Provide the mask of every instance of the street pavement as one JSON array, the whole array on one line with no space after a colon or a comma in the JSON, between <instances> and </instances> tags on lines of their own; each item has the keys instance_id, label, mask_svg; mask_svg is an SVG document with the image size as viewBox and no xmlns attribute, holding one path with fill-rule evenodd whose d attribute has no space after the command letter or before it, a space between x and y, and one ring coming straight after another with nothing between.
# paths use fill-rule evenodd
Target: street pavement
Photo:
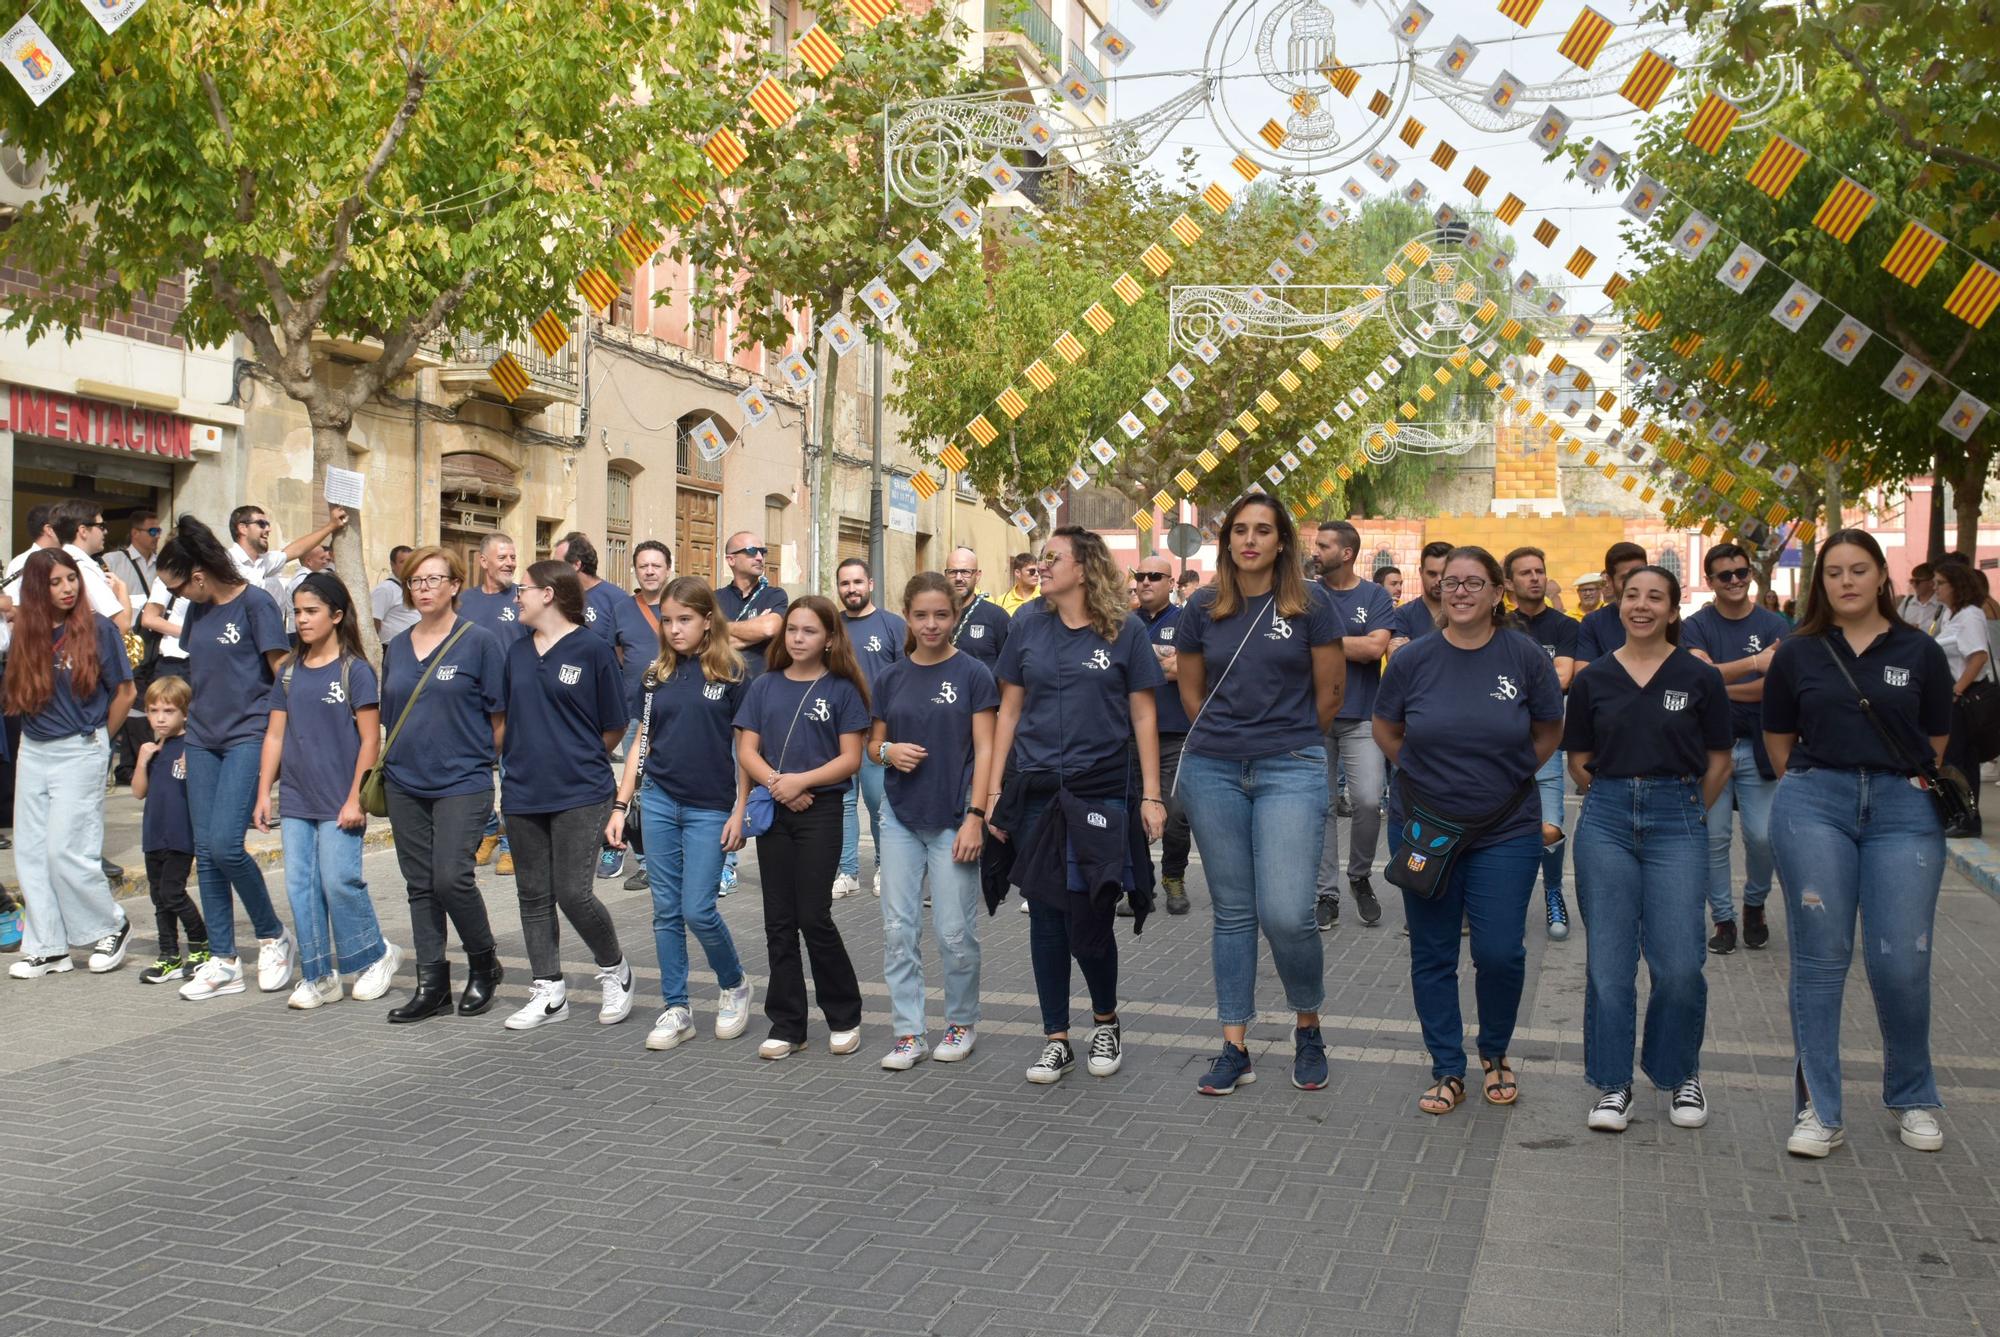
<instances>
[{"instance_id":1,"label":"street pavement","mask_svg":"<svg viewBox=\"0 0 2000 1337\"><path fill-rule=\"evenodd\" d=\"M1546 943L1535 913L1512 1110L1471 1101L1441 1120L1415 1108L1429 1071L1411 1008L1399 901L1365 929L1350 905L1325 943L1332 1086L1313 1094L1289 1086L1289 1023L1267 959L1259 976L1258 1082L1225 1099L1199 1097L1193 1084L1216 1046L1205 891L1196 864L1191 916L1121 925L1126 1061L1118 1075L1035 1088L1022 1079L1040 1035L1022 917L1011 902L984 922L984 1016L970 1061L891 1074L878 901L866 895L835 904L868 1004L861 1054L834 1058L817 1015L807 1053L760 1063L761 1014L739 1041L713 1040L714 977L695 973L699 1039L663 1055L642 1048L659 1003L646 895L600 881L642 983L641 1006L623 1026L597 1026L590 968L566 933L573 1017L527 1034L503 1031L499 1017L526 997L527 972L511 885L482 871L509 976L494 1014L389 1028L383 1002L290 1013L277 993L190 1004L137 982L152 917L137 899L134 962L115 974L0 983L0 1108L12 1188L0 1235L0 1334L820 1334L1655 1334L1988 1334L2000 1288L1999 901L1951 873L1938 912L1935 1033L1948 1143L1936 1156L1903 1149L1879 1103L1880 1042L1858 961L1845 1012L1848 1144L1823 1163L1785 1156L1790 1109L1783 911L1776 898L1772 949L1709 959L1708 1128L1673 1129L1662 1096L1645 1090L1624 1136L1586 1132L1581 1060L1584 942ZM761 995L765 957L753 857L724 910ZM389 935L407 944L407 915L392 853L377 852L365 866Z\"/></svg>"}]
</instances>

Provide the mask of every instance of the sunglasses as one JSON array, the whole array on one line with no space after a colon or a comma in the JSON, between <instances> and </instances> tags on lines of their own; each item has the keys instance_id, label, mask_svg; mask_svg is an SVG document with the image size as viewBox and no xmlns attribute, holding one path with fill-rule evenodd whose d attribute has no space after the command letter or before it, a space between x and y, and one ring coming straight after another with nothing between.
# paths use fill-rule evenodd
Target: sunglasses
<instances>
[{"instance_id":1,"label":"sunglasses","mask_svg":"<svg viewBox=\"0 0 2000 1337\"><path fill-rule=\"evenodd\" d=\"M152 526L141 531L153 537L159 537L163 532L161 527L157 526Z\"/></svg>"},{"instance_id":2,"label":"sunglasses","mask_svg":"<svg viewBox=\"0 0 2000 1337\"><path fill-rule=\"evenodd\" d=\"M747 555L759 557L765 556L769 550L767 546L749 546L729 551L727 555L731 556L740 555Z\"/></svg>"},{"instance_id":3,"label":"sunglasses","mask_svg":"<svg viewBox=\"0 0 2000 1337\"><path fill-rule=\"evenodd\" d=\"M1133 579L1140 582L1150 583L1171 579L1168 573L1137 572L1133 574Z\"/></svg>"},{"instance_id":4,"label":"sunglasses","mask_svg":"<svg viewBox=\"0 0 2000 1337\"><path fill-rule=\"evenodd\" d=\"M271 526L271 522L267 519L255 519L244 522L249 525L261 529L268 530Z\"/></svg>"},{"instance_id":5,"label":"sunglasses","mask_svg":"<svg viewBox=\"0 0 2000 1337\"><path fill-rule=\"evenodd\" d=\"M1742 568L1718 571L1712 574L1709 579L1712 585L1746 583L1750 581L1752 573L1748 567Z\"/></svg>"}]
</instances>

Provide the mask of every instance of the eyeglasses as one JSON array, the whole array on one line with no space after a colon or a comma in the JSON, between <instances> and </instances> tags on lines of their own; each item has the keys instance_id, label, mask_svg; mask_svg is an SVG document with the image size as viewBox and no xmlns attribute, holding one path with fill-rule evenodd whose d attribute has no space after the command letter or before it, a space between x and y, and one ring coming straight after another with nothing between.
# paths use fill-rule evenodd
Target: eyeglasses
<instances>
[{"instance_id":1,"label":"eyeglasses","mask_svg":"<svg viewBox=\"0 0 2000 1337\"><path fill-rule=\"evenodd\" d=\"M1749 583L1752 573L1749 567L1716 571L1710 575L1709 580L1712 585L1743 583Z\"/></svg>"},{"instance_id":2,"label":"eyeglasses","mask_svg":"<svg viewBox=\"0 0 2000 1337\"><path fill-rule=\"evenodd\" d=\"M1461 592L1475 594L1482 592L1489 588L1490 582L1483 578L1464 578L1444 577L1440 582L1441 590L1448 593L1457 593Z\"/></svg>"},{"instance_id":3,"label":"eyeglasses","mask_svg":"<svg viewBox=\"0 0 2000 1337\"><path fill-rule=\"evenodd\" d=\"M517 597L522 594L541 591L547 588L530 584L530 583L523 581L516 585L516 591Z\"/></svg>"},{"instance_id":4,"label":"eyeglasses","mask_svg":"<svg viewBox=\"0 0 2000 1337\"><path fill-rule=\"evenodd\" d=\"M106 528L105 522L100 518L79 526L79 528L100 529Z\"/></svg>"},{"instance_id":5,"label":"eyeglasses","mask_svg":"<svg viewBox=\"0 0 2000 1337\"><path fill-rule=\"evenodd\" d=\"M406 583L410 588L418 590L429 590L438 588L447 583L452 583L454 578L445 574L434 574L410 578Z\"/></svg>"},{"instance_id":6,"label":"eyeglasses","mask_svg":"<svg viewBox=\"0 0 2000 1337\"><path fill-rule=\"evenodd\" d=\"M949 577L972 577L978 574L978 568L947 568L944 573Z\"/></svg>"},{"instance_id":7,"label":"eyeglasses","mask_svg":"<svg viewBox=\"0 0 2000 1337\"><path fill-rule=\"evenodd\" d=\"M767 546L747 546L742 548L731 550L726 554L730 556L741 555L760 557L765 556L769 550Z\"/></svg>"},{"instance_id":8,"label":"eyeglasses","mask_svg":"<svg viewBox=\"0 0 2000 1337\"><path fill-rule=\"evenodd\" d=\"M1169 573L1135 572L1132 577L1135 581L1150 583L1171 579Z\"/></svg>"}]
</instances>

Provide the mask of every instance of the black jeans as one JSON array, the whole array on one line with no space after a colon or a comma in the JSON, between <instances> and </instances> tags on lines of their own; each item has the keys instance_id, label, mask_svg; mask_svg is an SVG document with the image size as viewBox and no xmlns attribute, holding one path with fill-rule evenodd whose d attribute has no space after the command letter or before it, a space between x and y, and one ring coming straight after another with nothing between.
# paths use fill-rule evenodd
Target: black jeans
<instances>
[{"instance_id":1,"label":"black jeans","mask_svg":"<svg viewBox=\"0 0 2000 1337\"><path fill-rule=\"evenodd\" d=\"M1952 710L1951 725L1943 758L1944 764L1957 767L1963 774L1969 788L1972 805L1977 812L1980 805L1980 764L1973 752L1964 710L1955 702Z\"/></svg>"},{"instance_id":2,"label":"black jeans","mask_svg":"<svg viewBox=\"0 0 2000 1337\"><path fill-rule=\"evenodd\" d=\"M207 944L207 928L199 908L188 894L187 883L193 868L193 855L179 851L147 850L145 856L150 897L155 913L160 955L164 957L179 956L179 930L184 927L190 946Z\"/></svg>"},{"instance_id":3,"label":"black jeans","mask_svg":"<svg viewBox=\"0 0 2000 1337\"><path fill-rule=\"evenodd\" d=\"M800 1044L806 1040L808 1007L800 940L810 958L819 1006L831 1031L847 1031L860 1026L862 1003L858 979L832 914L831 889L837 870L842 834L843 806L838 796L820 794L803 813L778 805L770 831L756 839L770 973L765 1010L772 1038Z\"/></svg>"},{"instance_id":4,"label":"black jeans","mask_svg":"<svg viewBox=\"0 0 2000 1337\"><path fill-rule=\"evenodd\" d=\"M616 966L624 959L611 916L593 890L596 860L610 808L610 800L553 813L503 813L515 864L516 886L531 972L536 979L561 978L557 905L583 939L598 967Z\"/></svg>"},{"instance_id":5,"label":"black jeans","mask_svg":"<svg viewBox=\"0 0 2000 1337\"><path fill-rule=\"evenodd\" d=\"M490 791L435 799L408 794L392 784L387 787L389 813L398 861L410 903L413 947L418 964L435 965L445 962L447 918L468 953L491 953L495 944L486 908L475 879L475 855L492 802Z\"/></svg>"}]
</instances>

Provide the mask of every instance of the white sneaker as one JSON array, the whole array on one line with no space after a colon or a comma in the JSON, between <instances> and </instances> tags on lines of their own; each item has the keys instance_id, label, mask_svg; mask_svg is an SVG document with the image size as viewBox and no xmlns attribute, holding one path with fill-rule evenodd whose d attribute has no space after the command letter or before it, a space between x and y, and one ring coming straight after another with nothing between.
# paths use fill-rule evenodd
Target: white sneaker
<instances>
[{"instance_id":1,"label":"white sneaker","mask_svg":"<svg viewBox=\"0 0 2000 1337\"><path fill-rule=\"evenodd\" d=\"M855 895L859 893L859 882L857 877L842 874L837 876L832 886L831 897L836 900Z\"/></svg>"},{"instance_id":2,"label":"white sneaker","mask_svg":"<svg viewBox=\"0 0 2000 1337\"><path fill-rule=\"evenodd\" d=\"M954 1062L968 1057L973 1051L975 1039L973 1028L965 1026L949 1025L932 1055L939 1062Z\"/></svg>"},{"instance_id":3,"label":"white sneaker","mask_svg":"<svg viewBox=\"0 0 2000 1337\"><path fill-rule=\"evenodd\" d=\"M613 966L599 969L596 975L602 987L601 1003L598 1018L600 1024L608 1025L620 1023L628 1017L634 1005L634 978L628 962L622 961Z\"/></svg>"},{"instance_id":4,"label":"white sneaker","mask_svg":"<svg viewBox=\"0 0 2000 1337\"><path fill-rule=\"evenodd\" d=\"M857 1052L860 1046L860 1030L857 1028L852 1030L831 1032L829 1042L830 1052L836 1055L847 1055Z\"/></svg>"},{"instance_id":5,"label":"white sneaker","mask_svg":"<svg viewBox=\"0 0 2000 1337\"><path fill-rule=\"evenodd\" d=\"M276 939L259 939L258 968L258 988L264 992L279 992L292 982L294 967L294 954L293 943L289 933L283 933Z\"/></svg>"},{"instance_id":6,"label":"white sneaker","mask_svg":"<svg viewBox=\"0 0 2000 1337\"><path fill-rule=\"evenodd\" d=\"M882 893L882 874L878 868L874 876L872 891L874 897L879 898Z\"/></svg>"},{"instance_id":7,"label":"white sneaker","mask_svg":"<svg viewBox=\"0 0 2000 1337\"><path fill-rule=\"evenodd\" d=\"M1596 1131L1623 1132L1629 1127L1632 1098L1632 1088L1629 1085L1603 1092L1599 1101L1592 1107L1587 1116L1587 1128Z\"/></svg>"},{"instance_id":8,"label":"white sneaker","mask_svg":"<svg viewBox=\"0 0 2000 1337\"><path fill-rule=\"evenodd\" d=\"M70 957L66 954L61 956L32 958L24 958L13 963L8 970L11 978L25 980L58 973L67 973L73 970L73 963Z\"/></svg>"},{"instance_id":9,"label":"white sneaker","mask_svg":"<svg viewBox=\"0 0 2000 1337\"><path fill-rule=\"evenodd\" d=\"M1087 1053L1086 1067L1091 1076L1107 1077L1118 1072L1122 1064L1122 1031L1118 1021L1097 1025L1092 1034Z\"/></svg>"},{"instance_id":10,"label":"white sneaker","mask_svg":"<svg viewBox=\"0 0 2000 1337\"><path fill-rule=\"evenodd\" d=\"M240 961L232 958L212 957L198 968L192 980L181 986L178 992L184 1000L198 1001L218 996L243 993L247 986Z\"/></svg>"},{"instance_id":11,"label":"white sneaker","mask_svg":"<svg viewBox=\"0 0 2000 1337\"><path fill-rule=\"evenodd\" d=\"M648 1050L661 1051L672 1049L684 1041L696 1037L690 1009L683 1007L670 1007L663 1011L647 1035L645 1046Z\"/></svg>"},{"instance_id":12,"label":"white sneaker","mask_svg":"<svg viewBox=\"0 0 2000 1337\"><path fill-rule=\"evenodd\" d=\"M1934 1109L1915 1108L1902 1111L1899 1116L1900 1137L1903 1144L1918 1151L1933 1152L1941 1150L1945 1139Z\"/></svg>"},{"instance_id":13,"label":"white sneaker","mask_svg":"<svg viewBox=\"0 0 2000 1337\"><path fill-rule=\"evenodd\" d=\"M342 1000L343 994L341 983L338 975L331 975L317 981L300 979L287 1000L287 1007L296 1010L310 1010Z\"/></svg>"},{"instance_id":14,"label":"white sneaker","mask_svg":"<svg viewBox=\"0 0 2000 1337\"><path fill-rule=\"evenodd\" d=\"M747 1026L753 994L753 987L747 977L736 988L721 990L714 1030L715 1038L719 1040L733 1039L742 1035Z\"/></svg>"},{"instance_id":15,"label":"white sneaker","mask_svg":"<svg viewBox=\"0 0 2000 1337\"><path fill-rule=\"evenodd\" d=\"M920 1035L898 1037L892 1048L882 1059L880 1065L884 1070L907 1071L931 1055L924 1037Z\"/></svg>"},{"instance_id":16,"label":"white sneaker","mask_svg":"<svg viewBox=\"0 0 2000 1337\"><path fill-rule=\"evenodd\" d=\"M505 1028L519 1031L533 1029L547 1023L565 1019L569 1013L565 981L559 978L552 980L536 979L532 981L531 996L527 1004L506 1018L502 1024Z\"/></svg>"},{"instance_id":17,"label":"white sneaker","mask_svg":"<svg viewBox=\"0 0 2000 1337\"><path fill-rule=\"evenodd\" d=\"M1674 1126L1685 1128L1699 1128L1705 1125L1709 1117L1709 1107L1698 1075L1689 1078L1677 1087L1672 1096L1670 1106L1670 1120Z\"/></svg>"},{"instance_id":18,"label":"white sneaker","mask_svg":"<svg viewBox=\"0 0 2000 1337\"><path fill-rule=\"evenodd\" d=\"M107 973L118 968L127 958L127 942L131 929L131 919L121 916L120 926L115 932L95 942L87 963L90 973Z\"/></svg>"},{"instance_id":19,"label":"white sneaker","mask_svg":"<svg viewBox=\"0 0 2000 1337\"><path fill-rule=\"evenodd\" d=\"M1814 1109L1809 1103L1796 1122L1794 1129L1787 1142L1787 1151L1792 1155L1823 1159L1844 1142L1844 1130L1837 1127L1829 1127L1821 1123Z\"/></svg>"},{"instance_id":20,"label":"white sneaker","mask_svg":"<svg viewBox=\"0 0 2000 1337\"><path fill-rule=\"evenodd\" d=\"M374 1001L384 996L393 984L393 979L403 959L402 950L392 943L386 943L384 955L358 975L351 989L351 997L357 1001Z\"/></svg>"},{"instance_id":21,"label":"white sneaker","mask_svg":"<svg viewBox=\"0 0 2000 1337\"><path fill-rule=\"evenodd\" d=\"M769 1038L759 1044L758 1053L760 1059L773 1061L785 1059L796 1053L804 1050L807 1046L802 1042L793 1043L776 1038Z\"/></svg>"},{"instance_id":22,"label":"white sneaker","mask_svg":"<svg viewBox=\"0 0 2000 1337\"><path fill-rule=\"evenodd\" d=\"M1023 914L1030 914L1030 904L1023 896L1019 908L1019 912Z\"/></svg>"}]
</instances>

